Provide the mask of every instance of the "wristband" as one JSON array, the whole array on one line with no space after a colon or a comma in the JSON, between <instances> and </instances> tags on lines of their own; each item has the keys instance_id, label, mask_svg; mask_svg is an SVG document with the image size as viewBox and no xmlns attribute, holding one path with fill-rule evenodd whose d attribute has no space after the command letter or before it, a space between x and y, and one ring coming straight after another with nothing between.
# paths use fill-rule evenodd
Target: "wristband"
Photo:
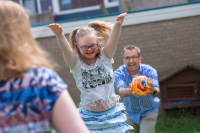
<instances>
[{"instance_id":1,"label":"wristband","mask_svg":"<svg viewBox=\"0 0 200 133\"><path fill-rule=\"evenodd\" d=\"M153 95L157 93L157 89L155 89L153 93Z\"/></svg>"}]
</instances>

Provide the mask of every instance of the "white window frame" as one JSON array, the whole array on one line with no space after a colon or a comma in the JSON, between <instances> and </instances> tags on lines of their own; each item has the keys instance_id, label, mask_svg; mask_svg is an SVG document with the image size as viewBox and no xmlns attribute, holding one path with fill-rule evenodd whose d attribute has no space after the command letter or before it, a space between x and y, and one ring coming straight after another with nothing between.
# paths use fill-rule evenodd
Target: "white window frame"
<instances>
[{"instance_id":1,"label":"white window frame","mask_svg":"<svg viewBox=\"0 0 200 133\"><path fill-rule=\"evenodd\" d=\"M38 15L39 14L43 13L42 12L41 1L40 0L36 0L37 2Z\"/></svg>"},{"instance_id":2,"label":"white window frame","mask_svg":"<svg viewBox=\"0 0 200 133\"><path fill-rule=\"evenodd\" d=\"M22 7L23 5L23 1L21 0L19 0L19 3Z\"/></svg>"},{"instance_id":3,"label":"white window frame","mask_svg":"<svg viewBox=\"0 0 200 133\"><path fill-rule=\"evenodd\" d=\"M52 0L52 4L54 11L54 13L58 15L69 14L73 13L82 12L94 10L97 10L101 8L97 5L95 6L85 7L74 9L67 10L61 11L60 8L59 4L59 0ZM117 6L118 8L119 4L117 1L111 2L110 2L107 0L103 0L106 8L115 7Z\"/></svg>"}]
</instances>

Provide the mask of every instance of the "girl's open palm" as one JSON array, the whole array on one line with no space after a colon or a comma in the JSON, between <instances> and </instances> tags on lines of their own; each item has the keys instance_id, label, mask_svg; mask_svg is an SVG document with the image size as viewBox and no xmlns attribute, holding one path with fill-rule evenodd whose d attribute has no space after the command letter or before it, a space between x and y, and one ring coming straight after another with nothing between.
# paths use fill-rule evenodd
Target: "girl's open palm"
<instances>
[{"instance_id":1,"label":"girl's open palm","mask_svg":"<svg viewBox=\"0 0 200 133\"><path fill-rule=\"evenodd\" d=\"M123 14L118 15L116 21L117 23L122 24L124 20L125 16L127 16L127 13L123 13Z\"/></svg>"},{"instance_id":2,"label":"girl's open palm","mask_svg":"<svg viewBox=\"0 0 200 133\"><path fill-rule=\"evenodd\" d=\"M55 35L59 35L62 34L63 30L61 26L58 24L50 24L46 26L48 27L53 31Z\"/></svg>"}]
</instances>

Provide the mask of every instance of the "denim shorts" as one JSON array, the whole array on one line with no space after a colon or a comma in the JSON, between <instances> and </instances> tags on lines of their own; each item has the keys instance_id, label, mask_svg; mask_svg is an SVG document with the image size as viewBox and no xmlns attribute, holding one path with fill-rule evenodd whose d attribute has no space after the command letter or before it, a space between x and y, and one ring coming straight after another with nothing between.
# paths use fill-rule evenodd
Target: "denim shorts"
<instances>
[{"instance_id":1,"label":"denim shorts","mask_svg":"<svg viewBox=\"0 0 200 133\"><path fill-rule=\"evenodd\" d=\"M126 119L127 119L125 114L121 111L125 109L125 108L123 103L117 103L114 107L106 111L100 112L91 112L87 111L82 108L79 108L78 110L80 114L86 125L91 132L92 133L128 133L128 130L133 129L132 127L125 123Z\"/></svg>"}]
</instances>

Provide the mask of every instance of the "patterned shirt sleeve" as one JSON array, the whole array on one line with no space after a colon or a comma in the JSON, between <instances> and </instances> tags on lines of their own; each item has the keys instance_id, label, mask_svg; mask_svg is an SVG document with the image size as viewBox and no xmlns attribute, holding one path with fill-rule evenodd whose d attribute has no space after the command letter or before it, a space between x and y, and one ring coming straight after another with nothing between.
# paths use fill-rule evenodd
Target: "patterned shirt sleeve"
<instances>
[{"instance_id":1,"label":"patterned shirt sleeve","mask_svg":"<svg viewBox=\"0 0 200 133\"><path fill-rule=\"evenodd\" d=\"M117 91L118 92L119 92L119 88L124 87L128 87L125 81L124 74L120 69L120 68L116 70L115 69L114 75L115 79L115 83Z\"/></svg>"},{"instance_id":2,"label":"patterned shirt sleeve","mask_svg":"<svg viewBox=\"0 0 200 133\"><path fill-rule=\"evenodd\" d=\"M37 67L39 68L29 70L24 73L24 77L20 78L15 78L7 80L0 82L0 123L6 123L0 128L0 132L6 130L6 132L50 132L50 124L52 116L53 107L57 100L60 94L67 88L67 84L65 84L63 80L52 70L48 68L44 67Z\"/></svg>"},{"instance_id":3,"label":"patterned shirt sleeve","mask_svg":"<svg viewBox=\"0 0 200 133\"><path fill-rule=\"evenodd\" d=\"M40 95L40 99L42 103L43 107L42 109L45 113L46 111L46 115L50 121L51 119L51 114L53 110L53 107L61 93L63 92L63 90L67 89L68 85L63 81L57 73L50 69L44 69L42 74L43 74L41 78L39 79L44 80L40 82L41 87L38 91L39 95Z\"/></svg>"},{"instance_id":4,"label":"patterned shirt sleeve","mask_svg":"<svg viewBox=\"0 0 200 133\"><path fill-rule=\"evenodd\" d=\"M42 88L44 89L42 90L47 92L43 93L43 95L40 95L45 99L43 100L47 99L51 101L54 101L54 103L62 92L63 90L67 89L68 85L63 81L57 73L52 70L47 70L46 73L48 74L48 78L46 80L46 87Z\"/></svg>"},{"instance_id":5,"label":"patterned shirt sleeve","mask_svg":"<svg viewBox=\"0 0 200 133\"><path fill-rule=\"evenodd\" d=\"M148 75L149 78L150 76L151 82L152 83L154 87L158 87L159 89L158 75L156 70L152 68L149 72Z\"/></svg>"}]
</instances>

